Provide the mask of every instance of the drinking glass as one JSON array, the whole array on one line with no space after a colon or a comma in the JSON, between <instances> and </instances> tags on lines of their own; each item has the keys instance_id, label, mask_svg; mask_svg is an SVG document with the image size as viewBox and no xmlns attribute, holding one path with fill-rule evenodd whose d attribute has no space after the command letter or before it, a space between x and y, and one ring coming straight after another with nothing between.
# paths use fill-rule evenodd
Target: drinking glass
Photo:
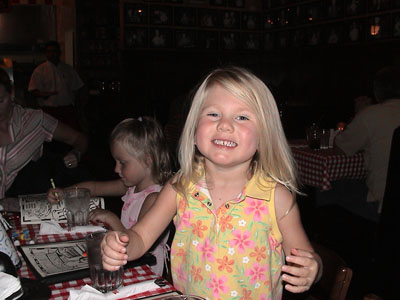
<instances>
[{"instance_id":1,"label":"drinking glass","mask_svg":"<svg viewBox=\"0 0 400 300\"><path fill-rule=\"evenodd\" d=\"M114 290L121 286L123 281L123 274L124 270L122 265L119 270L115 271L108 271L104 269L102 263L101 248L100 244L106 233L107 232L102 231L98 231L90 234L85 238L86 242L87 251L89 268L90 272L90 277L92 282L92 286L103 293Z\"/></svg>"},{"instance_id":2,"label":"drinking glass","mask_svg":"<svg viewBox=\"0 0 400 300\"><path fill-rule=\"evenodd\" d=\"M316 149L320 149L321 137L321 130L318 128L309 128L306 133L307 139L308 144L310 148L316 150Z\"/></svg>"},{"instance_id":3,"label":"drinking glass","mask_svg":"<svg viewBox=\"0 0 400 300\"><path fill-rule=\"evenodd\" d=\"M65 206L68 229L69 231L76 226L81 226L88 225L89 218L88 217L89 213L90 201L90 190L83 188L68 188L63 190L63 198Z\"/></svg>"}]
</instances>

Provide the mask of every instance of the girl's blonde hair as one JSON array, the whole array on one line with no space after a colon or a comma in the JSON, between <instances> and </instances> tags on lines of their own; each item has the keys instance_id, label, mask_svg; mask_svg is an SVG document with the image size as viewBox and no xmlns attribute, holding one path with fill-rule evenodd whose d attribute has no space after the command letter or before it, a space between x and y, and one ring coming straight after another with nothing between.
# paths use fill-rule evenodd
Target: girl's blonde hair
<instances>
[{"instance_id":1,"label":"girl's blonde hair","mask_svg":"<svg viewBox=\"0 0 400 300\"><path fill-rule=\"evenodd\" d=\"M126 151L135 158L142 161L151 168L152 177L159 185L164 185L170 177L172 173L171 168L171 161L163 131L159 122L152 118L148 117L140 117L137 119L126 119L117 124L110 136L110 145L116 142L121 142Z\"/></svg>"},{"instance_id":2,"label":"girl's blonde hair","mask_svg":"<svg viewBox=\"0 0 400 300\"><path fill-rule=\"evenodd\" d=\"M267 86L257 77L249 71L245 69L237 67L229 67L213 70L200 85L193 98L191 107L180 139L179 154L180 171L178 172L175 186L179 192L184 193L188 185L192 181L197 181L203 174L200 172L204 159L196 149L194 144L197 125L204 103L211 88L218 85L225 89L241 100L253 110L256 116L259 129L260 138L259 147L253 158L251 166L251 174L259 173L266 179L270 178L284 185L293 193L298 193L296 177L296 172L295 163L293 158L284 133L276 103L274 98Z\"/></svg>"}]
</instances>

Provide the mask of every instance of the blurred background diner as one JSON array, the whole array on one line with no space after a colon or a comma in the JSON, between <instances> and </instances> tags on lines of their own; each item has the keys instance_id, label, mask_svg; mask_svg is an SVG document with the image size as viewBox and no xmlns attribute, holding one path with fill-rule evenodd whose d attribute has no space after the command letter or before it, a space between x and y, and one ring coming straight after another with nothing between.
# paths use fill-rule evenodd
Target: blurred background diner
<instances>
[{"instance_id":1,"label":"blurred background diner","mask_svg":"<svg viewBox=\"0 0 400 300\"><path fill-rule=\"evenodd\" d=\"M197 0L163 0L158 1L114 0L14 0L0 2L0 64L10 77L14 90L15 102L25 109L39 108L38 96L41 89L30 86L36 68L48 60L48 41L55 41L56 61L73 67L76 81L72 88L74 92L81 91L82 101L63 102L62 106L73 111L78 120L77 129L88 138L88 149L80 165L86 169L93 180L115 180L114 165L107 140L113 127L123 119L147 115L156 117L163 127L171 153L174 157L190 100L191 91L204 75L217 66L232 64L248 68L265 81L276 98L285 132L299 167L299 178L304 195L298 197L304 223L312 238L339 253L354 271L348 295L349 300L360 300L367 293L376 292L373 287L376 275L368 271L368 267L376 258L375 248L380 220L379 214L371 218L341 205L350 198L361 199L369 194L371 172L366 147L349 148L338 143L341 152L333 146L334 137L344 138L352 128L358 117L382 100L375 94L374 79L378 71L387 66L400 66L400 36L398 32L400 13L400 1L264 0L225 1ZM305 131L315 124L317 145L312 150L307 144ZM119 215L121 210L120 201L106 198L106 207ZM53 144L48 148L62 155L69 149ZM236 37L230 47L223 46L225 36ZM58 119L77 124L69 112ZM163 42L155 45L151 41L158 36L163 36ZM235 22L223 22L226 15L235 16ZM181 36L190 37L190 43L181 44ZM385 183L381 175L380 195L384 192ZM321 141L322 129L327 135L327 144ZM389 156L390 144L388 140L384 150ZM54 85L44 92L56 92ZM253 40L251 48L245 41ZM339 187L346 186L344 195ZM389 165L388 158L383 164Z\"/></svg>"}]
</instances>

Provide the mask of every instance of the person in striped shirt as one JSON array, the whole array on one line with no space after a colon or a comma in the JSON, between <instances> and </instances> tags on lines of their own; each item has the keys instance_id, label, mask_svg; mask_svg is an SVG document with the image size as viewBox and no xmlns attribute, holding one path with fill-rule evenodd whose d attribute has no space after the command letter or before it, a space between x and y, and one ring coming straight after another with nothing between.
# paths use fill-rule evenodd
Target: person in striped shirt
<instances>
[{"instance_id":1,"label":"person in striped shirt","mask_svg":"<svg viewBox=\"0 0 400 300\"><path fill-rule=\"evenodd\" d=\"M6 196L14 196L18 195L18 190L15 191L16 195L6 195L8 191L13 184L18 174L32 161L36 161L42 157L44 142L49 142L53 140L59 141L71 146L72 150L66 154L61 162L63 168L74 169L79 165L80 154L86 152L88 144L87 138L81 133L60 122L56 119L45 113L41 110L36 110L22 107L14 102L14 97L13 86L6 71L0 68L0 200ZM50 184L50 175L45 171L46 167L53 168L53 171L60 173L60 169L55 169L55 166L47 166L42 164L42 167L25 179L21 186L25 186L24 192L29 191L30 186L34 190L42 189L46 192Z\"/></svg>"}]
</instances>

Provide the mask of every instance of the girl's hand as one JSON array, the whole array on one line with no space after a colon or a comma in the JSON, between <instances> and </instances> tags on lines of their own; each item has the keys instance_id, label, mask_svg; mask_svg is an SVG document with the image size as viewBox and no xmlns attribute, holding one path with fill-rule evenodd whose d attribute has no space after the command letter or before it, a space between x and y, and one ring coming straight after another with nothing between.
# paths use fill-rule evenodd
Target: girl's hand
<instances>
[{"instance_id":1,"label":"girl's hand","mask_svg":"<svg viewBox=\"0 0 400 300\"><path fill-rule=\"evenodd\" d=\"M96 223L100 223L112 225L114 219L116 218L118 219L115 214L110 211L103 209L97 208L89 213L89 220Z\"/></svg>"},{"instance_id":2,"label":"girl's hand","mask_svg":"<svg viewBox=\"0 0 400 300\"><path fill-rule=\"evenodd\" d=\"M289 264L282 266L282 270L284 273L282 276L282 280L286 282L285 289L293 293L301 293L309 290L311 286L315 281L321 267L316 257L318 255L312 252L304 250L293 248L290 255L285 258Z\"/></svg>"},{"instance_id":3,"label":"girl's hand","mask_svg":"<svg viewBox=\"0 0 400 300\"><path fill-rule=\"evenodd\" d=\"M56 204L62 200L63 190L64 189L59 188L55 187L57 188L50 188L47 193L47 200L52 204Z\"/></svg>"},{"instance_id":4,"label":"girl's hand","mask_svg":"<svg viewBox=\"0 0 400 300\"><path fill-rule=\"evenodd\" d=\"M111 231L106 234L101 243L101 251L102 255L103 267L107 270L111 271L115 271L119 269L119 267L126 264L128 259L127 251L126 247L129 242L129 236L123 232L117 231Z\"/></svg>"},{"instance_id":5,"label":"girl's hand","mask_svg":"<svg viewBox=\"0 0 400 300\"><path fill-rule=\"evenodd\" d=\"M77 157L73 151L71 151L63 158L65 166L68 168L76 168L78 166L79 162Z\"/></svg>"}]
</instances>

